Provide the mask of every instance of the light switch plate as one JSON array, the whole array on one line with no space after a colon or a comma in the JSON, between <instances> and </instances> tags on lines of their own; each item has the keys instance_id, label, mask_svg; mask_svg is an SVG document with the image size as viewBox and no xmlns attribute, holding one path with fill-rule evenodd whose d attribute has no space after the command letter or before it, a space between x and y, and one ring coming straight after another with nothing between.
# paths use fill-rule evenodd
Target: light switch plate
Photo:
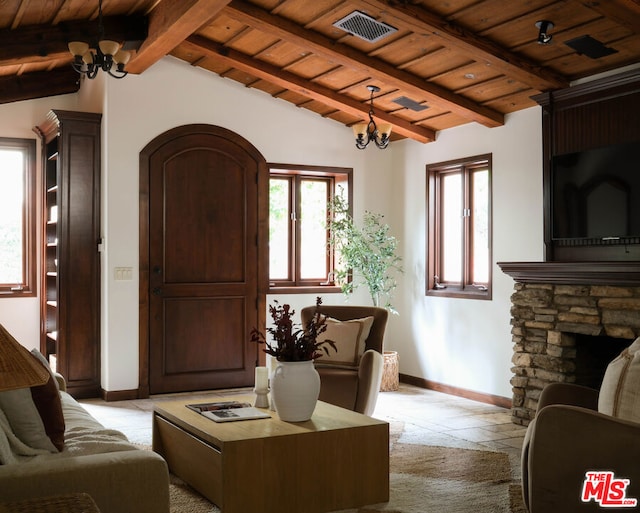
<instances>
[{"instance_id":1,"label":"light switch plate","mask_svg":"<svg viewBox=\"0 0 640 513\"><path fill-rule=\"evenodd\" d=\"M133 278L133 268L129 267L114 267L114 277L115 281L131 281Z\"/></svg>"}]
</instances>

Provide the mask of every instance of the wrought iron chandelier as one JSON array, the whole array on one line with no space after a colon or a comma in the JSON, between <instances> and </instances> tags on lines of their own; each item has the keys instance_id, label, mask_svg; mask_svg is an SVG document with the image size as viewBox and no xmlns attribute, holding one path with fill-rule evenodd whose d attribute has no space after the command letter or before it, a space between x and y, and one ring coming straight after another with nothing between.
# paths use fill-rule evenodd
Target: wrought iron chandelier
<instances>
[{"instance_id":1,"label":"wrought iron chandelier","mask_svg":"<svg viewBox=\"0 0 640 513\"><path fill-rule=\"evenodd\" d=\"M373 85L368 85L367 88L370 92L370 98L369 123L359 123L352 126L356 142L357 149L365 149L372 140L379 149L384 149L389 145L392 126L390 123L381 123L378 127L373 118L373 97L374 93L379 92L380 88Z\"/></svg>"},{"instance_id":2,"label":"wrought iron chandelier","mask_svg":"<svg viewBox=\"0 0 640 513\"><path fill-rule=\"evenodd\" d=\"M119 42L104 39L104 29L102 15L102 0L99 0L98 27L98 41L91 44L79 41L73 41L68 44L69 51L75 57L72 66L75 71L86 76L90 79L94 79L97 76L99 69L118 79L124 78L128 73L123 69L130 58L130 52L122 50Z\"/></svg>"}]
</instances>

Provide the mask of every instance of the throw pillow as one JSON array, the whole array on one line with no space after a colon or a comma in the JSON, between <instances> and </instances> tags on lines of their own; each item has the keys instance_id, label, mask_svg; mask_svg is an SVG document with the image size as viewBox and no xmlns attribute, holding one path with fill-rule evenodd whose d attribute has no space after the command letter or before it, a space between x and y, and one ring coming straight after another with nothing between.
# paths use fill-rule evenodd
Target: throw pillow
<instances>
[{"instance_id":1,"label":"throw pillow","mask_svg":"<svg viewBox=\"0 0 640 513\"><path fill-rule=\"evenodd\" d=\"M50 376L47 382L43 385L31 387L31 393L33 401L44 425L46 434L58 451L62 451L64 447L65 424L59 391L57 382L48 364L40 352L34 349L32 353L39 362L48 369Z\"/></svg>"},{"instance_id":2,"label":"throw pillow","mask_svg":"<svg viewBox=\"0 0 640 513\"><path fill-rule=\"evenodd\" d=\"M640 423L640 336L617 357L609 364L606 370L601 387L598 400L598 412L622 419Z\"/></svg>"},{"instance_id":3,"label":"throw pillow","mask_svg":"<svg viewBox=\"0 0 640 513\"><path fill-rule=\"evenodd\" d=\"M32 398L30 388L19 389L0 392L0 406L10 424L13 433L25 444L34 449L42 449L53 453L58 452L48 436L47 436L43 422Z\"/></svg>"},{"instance_id":4,"label":"throw pillow","mask_svg":"<svg viewBox=\"0 0 640 513\"><path fill-rule=\"evenodd\" d=\"M338 320L331 318L326 319L327 329L318 337L318 341L327 340L331 340L336 343L337 352L328 346L329 353L315 360L316 363L321 363L354 367L359 365L360 359L365 350L365 343L371 329L374 317L365 317L365 318L343 321Z\"/></svg>"}]
</instances>

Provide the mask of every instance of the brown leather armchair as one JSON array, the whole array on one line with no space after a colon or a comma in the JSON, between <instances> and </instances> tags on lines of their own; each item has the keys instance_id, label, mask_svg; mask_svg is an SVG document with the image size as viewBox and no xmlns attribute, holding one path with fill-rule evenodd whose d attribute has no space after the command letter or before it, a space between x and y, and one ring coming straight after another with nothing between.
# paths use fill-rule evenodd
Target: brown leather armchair
<instances>
[{"instance_id":1,"label":"brown leather armchair","mask_svg":"<svg viewBox=\"0 0 640 513\"><path fill-rule=\"evenodd\" d=\"M530 513L562 513L602 511L602 506L594 500L582 503L581 496L587 471L610 471L617 478L630 480L625 492L627 498L640 499L640 424L597 413L598 391L577 385L562 383L554 383L545 387L541 395L536 416L527 429L522 451L522 475L523 497Z\"/></svg>"},{"instance_id":2,"label":"brown leather armchair","mask_svg":"<svg viewBox=\"0 0 640 513\"><path fill-rule=\"evenodd\" d=\"M383 339L389 312L385 308L375 307L335 305L320 305L319 312L324 315L342 321L370 317L374 318L370 331L365 343L365 350L358 367L354 369L326 364L315 365L321 379L320 400L370 416L374 410L381 383L384 362L383 355ZM310 306L302 308L301 313L302 326L306 326L309 321L313 317L316 307Z\"/></svg>"}]
</instances>

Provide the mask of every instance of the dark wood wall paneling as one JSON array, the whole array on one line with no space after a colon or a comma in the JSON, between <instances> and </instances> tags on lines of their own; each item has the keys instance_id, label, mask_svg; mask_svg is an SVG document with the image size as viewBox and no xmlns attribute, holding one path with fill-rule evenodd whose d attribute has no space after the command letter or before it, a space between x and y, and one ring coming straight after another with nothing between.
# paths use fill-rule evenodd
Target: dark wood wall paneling
<instances>
[{"instance_id":1,"label":"dark wood wall paneling","mask_svg":"<svg viewBox=\"0 0 640 513\"><path fill-rule=\"evenodd\" d=\"M622 252L620 246L562 246L551 239L551 211L550 192L551 160L556 155L586 150L613 144L640 141L640 69L627 72L561 90L549 92L533 97L542 107L543 151L544 223L545 261L577 261L640 260L640 245L627 245Z\"/></svg>"}]
</instances>

